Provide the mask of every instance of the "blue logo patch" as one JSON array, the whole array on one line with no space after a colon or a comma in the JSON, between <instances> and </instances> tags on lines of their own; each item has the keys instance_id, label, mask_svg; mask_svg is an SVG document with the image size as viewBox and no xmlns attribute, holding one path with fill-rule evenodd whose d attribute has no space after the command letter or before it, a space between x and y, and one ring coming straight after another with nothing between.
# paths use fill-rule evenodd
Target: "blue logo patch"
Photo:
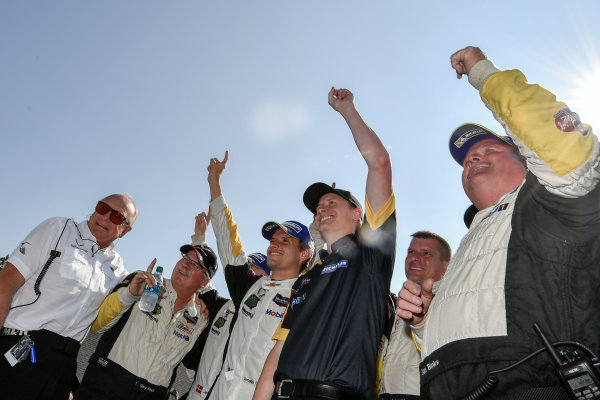
<instances>
[{"instance_id":1,"label":"blue logo patch","mask_svg":"<svg viewBox=\"0 0 600 400\"><path fill-rule=\"evenodd\" d=\"M321 275L331 273L338 269L339 268L346 268L348 265L348 260L342 260L338 262L338 263L330 265L324 267L321 273Z\"/></svg>"},{"instance_id":2,"label":"blue logo patch","mask_svg":"<svg viewBox=\"0 0 600 400\"><path fill-rule=\"evenodd\" d=\"M282 318L284 314L270 309L267 309L266 311L266 315L273 316L273 317Z\"/></svg>"},{"instance_id":3,"label":"blue logo patch","mask_svg":"<svg viewBox=\"0 0 600 400\"><path fill-rule=\"evenodd\" d=\"M291 310L292 308L293 310L294 306L298 305L306 299L306 294L304 294L300 297L292 299L290 306Z\"/></svg>"},{"instance_id":4,"label":"blue logo patch","mask_svg":"<svg viewBox=\"0 0 600 400\"><path fill-rule=\"evenodd\" d=\"M173 330L173 335L177 337L186 341L189 341L189 336L181 333L176 330L174 332Z\"/></svg>"}]
</instances>

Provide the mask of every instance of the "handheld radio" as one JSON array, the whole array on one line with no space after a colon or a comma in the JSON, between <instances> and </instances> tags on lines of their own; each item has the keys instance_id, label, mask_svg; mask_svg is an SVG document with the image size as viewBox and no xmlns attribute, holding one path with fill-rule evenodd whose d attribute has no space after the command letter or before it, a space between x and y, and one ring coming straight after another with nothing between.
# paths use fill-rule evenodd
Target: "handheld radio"
<instances>
[{"instance_id":1,"label":"handheld radio","mask_svg":"<svg viewBox=\"0 0 600 400\"><path fill-rule=\"evenodd\" d=\"M565 390L573 400L590 400L600 399L600 378L597 371L592 362L587 356L581 356L571 361L562 361L561 359L543 333L536 322L533 327L536 332L541 339L544 345L557 365L555 371L561 382Z\"/></svg>"}]
</instances>

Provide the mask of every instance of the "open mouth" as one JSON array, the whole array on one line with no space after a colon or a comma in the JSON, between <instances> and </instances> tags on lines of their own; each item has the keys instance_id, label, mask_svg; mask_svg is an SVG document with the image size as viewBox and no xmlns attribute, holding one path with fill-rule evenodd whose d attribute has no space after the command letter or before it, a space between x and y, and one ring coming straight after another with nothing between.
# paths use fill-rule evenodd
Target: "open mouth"
<instances>
[{"instance_id":1,"label":"open mouth","mask_svg":"<svg viewBox=\"0 0 600 400\"><path fill-rule=\"evenodd\" d=\"M333 219L333 216L329 215L321 217L320 222L320 223L324 223L329 221L329 220Z\"/></svg>"},{"instance_id":2,"label":"open mouth","mask_svg":"<svg viewBox=\"0 0 600 400\"><path fill-rule=\"evenodd\" d=\"M475 164L470 167L467 177L467 180L469 180L474 176L481 172L490 167L489 163L480 162Z\"/></svg>"}]
</instances>

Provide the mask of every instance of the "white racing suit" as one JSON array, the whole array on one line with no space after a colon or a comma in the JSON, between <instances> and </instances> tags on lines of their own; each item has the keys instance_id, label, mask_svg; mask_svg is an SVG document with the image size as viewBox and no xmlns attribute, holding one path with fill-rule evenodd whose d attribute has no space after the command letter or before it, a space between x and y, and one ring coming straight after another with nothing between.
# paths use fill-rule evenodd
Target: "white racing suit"
<instances>
[{"instance_id":1,"label":"white racing suit","mask_svg":"<svg viewBox=\"0 0 600 400\"><path fill-rule=\"evenodd\" d=\"M185 308L172 315L177 294L171 285L169 278L164 280L164 290L161 294L154 311L150 313L142 312L137 305L137 297L131 295L127 287L123 287L106 298L91 329L105 331L94 354L90 358L90 363L75 398L79 399L116 398L156 399L163 398L175 369L187 353L191 351L201 333L207 325L204 315L200 313L200 306L195 303L195 295Z\"/></svg>"},{"instance_id":2,"label":"white racing suit","mask_svg":"<svg viewBox=\"0 0 600 400\"><path fill-rule=\"evenodd\" d=\"M190 399L205 399L208 392L205 388L211 386L213 378L218 372L217 380L208 398L217 400L242 399L251 399L265 360L274 344L271 338L281 319L288 303L292 284L296 279L277 281L267 277L254 275L247 261L247 256L238 233L237 225L222 195L211 201L211 220L217 242L217 248L221 262L225 267L225 276L231 298L237 312L235 319L227 318L222 322L231 324L229 341L225 356L217 353L213 355L224 363L216 363L203 355L196 378L189 395ZM222 328L209 331L206 348L209 348L209 340L214 343L215 349L225 348L223 341L227 341L227 332ZM213 352L220 353L221 349Z\"/></svg>"}]
</instances>

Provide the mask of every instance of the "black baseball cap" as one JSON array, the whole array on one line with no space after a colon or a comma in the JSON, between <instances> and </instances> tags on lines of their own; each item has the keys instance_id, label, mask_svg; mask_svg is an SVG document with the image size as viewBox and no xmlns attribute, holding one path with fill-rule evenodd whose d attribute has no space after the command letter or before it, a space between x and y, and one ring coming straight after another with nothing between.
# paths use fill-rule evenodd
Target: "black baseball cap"
<instances>
[{"instance_id":1,"label":"black baseball cap","mask_svg":"<svg viewBox=\"0 0 600 400\"><path fill-rule=\"evenodd\" d=\"M207 245L197 245L187 244L180 247L180 252L185 254L191 250L195 251L201 263L207 271L211 279L215 274L218 268L217 263L217 258L215 254L211 248Z\"/></svg>"},{"instance_id":2,"label":"black baseball cap","mask_svg":"<svg viewBox=\"0 0 600 400\"><path fill-rule=\"evenodd\" d=\"M325 183L318 182L309 186L305 191L303 197L303 201L306 207L315 215L318 203L321 197L326 194L331 193L336 194L343 198L356 208L362 208L361 204L355 196L353 196L351 192L343 189L335 188Z\"/></svg>"}]
</instances>

